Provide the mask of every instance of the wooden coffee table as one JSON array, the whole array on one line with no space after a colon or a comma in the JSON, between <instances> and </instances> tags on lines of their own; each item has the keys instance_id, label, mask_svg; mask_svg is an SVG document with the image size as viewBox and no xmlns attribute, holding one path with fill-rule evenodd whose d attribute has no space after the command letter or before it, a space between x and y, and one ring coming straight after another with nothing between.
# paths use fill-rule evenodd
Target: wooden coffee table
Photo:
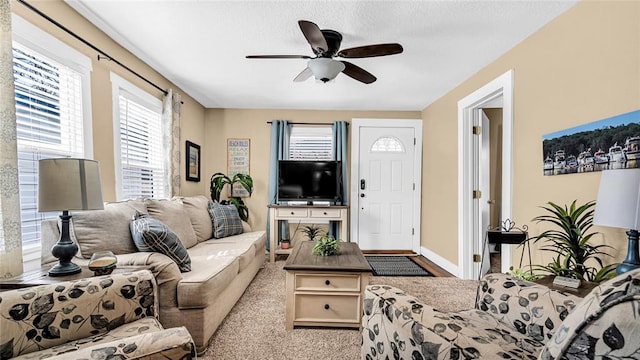
<instances>
[{"instance_id":1,"label":"wooden coffee table","mask_svg":"<svg viewBox=\"0 0 640 360\"><path fill-rule=\"evenodd\" d=\"M371 269L356 243L341 243L341 250L339 255L331 256L319 256L311 254L314 242L304 241L294 248L284 267L286 271L286 300L285 321L286 329L291 330L295 326L349 327L360 328L361 324L363 294L364 288L368 285Z\"/></svg>"},{"instance_id":2,"label":"wooden coffee table","mask_svg":"<svg viewBox=\"0 0 640 360\"><path fill-rule=\"evenodd\" d=\"M95 276L93 271L89 270L87 266L81 266L81 272L76 274L66 276L52 277L48 275L48 271L53 266L46 266L36 270L28 271L14 277L0 280L0 290L9 290L36 286L53 284L65 281L76 280ZM113 271L114 274L148 269L151 267L142 265L138 266L123 266L119 265Z\"/></svg>"}]
</instances>

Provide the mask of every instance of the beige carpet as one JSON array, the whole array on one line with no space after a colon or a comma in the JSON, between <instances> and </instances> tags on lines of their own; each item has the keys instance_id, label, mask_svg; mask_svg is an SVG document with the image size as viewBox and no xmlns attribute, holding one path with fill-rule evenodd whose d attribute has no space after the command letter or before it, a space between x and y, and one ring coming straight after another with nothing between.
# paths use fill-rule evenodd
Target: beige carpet
<instances>
[{"instance_id":1,"label":"beige carpet","mask_svg":"<svg viewBox=\"0 0 640 360\"><path fill-rule=\"evenodd\" d=\"M214 335L206 352L201 358L226 360L239 359L292 359L353 360L360 359L360 331L353 329L296 328L292 331L286 331L284 323L285 291L285 280L284 261L278 261L274 264L267 263L257 276ZM402 289L442 311L454 311L472 308L475 297L476 281L451 278L417 277L372 277L372 284L388 284Z\"/></svg>"}]
</instances>

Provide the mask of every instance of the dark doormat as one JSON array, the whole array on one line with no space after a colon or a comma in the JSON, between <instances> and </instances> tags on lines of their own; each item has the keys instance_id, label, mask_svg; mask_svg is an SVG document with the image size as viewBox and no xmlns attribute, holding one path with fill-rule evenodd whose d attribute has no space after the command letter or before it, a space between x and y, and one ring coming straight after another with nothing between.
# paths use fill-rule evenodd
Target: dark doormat
<instances>
[{"instance_id":1,"label":"dark doormat","mask_svg":"<svg viewBox=\"0 0 640 360\"><path fill-rule=\"evenodd\" d=\"M414 262L407 256L365 256L365 257L372 269L375 276L433 276L433 275Z\"/></svg>"}]
</instances>

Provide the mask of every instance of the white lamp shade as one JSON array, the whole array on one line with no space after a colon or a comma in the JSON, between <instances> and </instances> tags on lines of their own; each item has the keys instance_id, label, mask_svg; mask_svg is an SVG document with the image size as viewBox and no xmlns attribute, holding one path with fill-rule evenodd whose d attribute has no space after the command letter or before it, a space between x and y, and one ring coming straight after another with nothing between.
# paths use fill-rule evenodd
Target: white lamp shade
<instances>
[{"instance_id":1,"label":"white lamp shade","mask_svg":"<svg viewBox=\"0 0 640 360\"><path fill-rule=\"evenodd\" d=\"M342 62L328 58L318 58L309 60L308 67L312 72L314 76L317 80L326 81L332 80L341 72L345 69L345 65Z\"/></svg>"},{"instance_id":2,"label":"white lamp shade","mask_svg":"<svg viewBox=\"0 0 640 360\"><path fill-rule=\"evenodd\" d=\"M103 209L100 172L98 162L93 160L69 158L39 160L38 208L40 212L68 210L94 210Z\"/></svg>"},{"instance_id":3,"label":"white lamp shade","mask_svg":"<svg viewBox=\"0 0 640 360\"><path fill-rule=\"evenodd\" d=\"M597 225L637 230L640 230L640 168L628 169L608 170L602 171L593 223Z\"/></svg>"}]
</instances>

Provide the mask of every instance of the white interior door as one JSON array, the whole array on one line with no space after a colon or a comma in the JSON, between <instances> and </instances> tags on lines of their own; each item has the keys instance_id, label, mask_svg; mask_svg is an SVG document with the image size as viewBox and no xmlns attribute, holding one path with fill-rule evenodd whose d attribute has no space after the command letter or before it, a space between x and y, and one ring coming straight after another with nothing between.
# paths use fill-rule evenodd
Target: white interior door
<instances>
[{"instance_id":1,"label":"white interior door","mask_svg":"<svg viewBox=\"0 0 640 360\"><path fill-rule=\"evenodd\" d=\"M491 205L491 195L490 191L491 187L490 170L490 121L482 109L478 109L476 125L480 127L480 135L475 137L477 149L475 153L477 157L478 165L474 167L477 171L477 187L480 191L480 196L474 200L478 208L478 214L475 233L474 250L474 254L481 254L482 262L478 266L474 266L474 278L479 278L479 276L486 274L490 269L490 256L488 242L486 241L486 232L490 225Z\"/></svg>"},{"instance_id":2,"label":"white interior door","mask_svg":"<svg viewBox=\"0 0 640 360\"><path fill-rule=\"evenodd\" d=\"M414 215L415 203L420 201L420 197L415 196L416 192L414 160L416 155L416 129L412 127L393 127L359 126L358 166L357 173L352 173L352 180L357 182L357 196L353 198L352 206L357 206L357 240L362 250L414 250L415 227L419 227Z\"/></svg>"}]
</instances>

